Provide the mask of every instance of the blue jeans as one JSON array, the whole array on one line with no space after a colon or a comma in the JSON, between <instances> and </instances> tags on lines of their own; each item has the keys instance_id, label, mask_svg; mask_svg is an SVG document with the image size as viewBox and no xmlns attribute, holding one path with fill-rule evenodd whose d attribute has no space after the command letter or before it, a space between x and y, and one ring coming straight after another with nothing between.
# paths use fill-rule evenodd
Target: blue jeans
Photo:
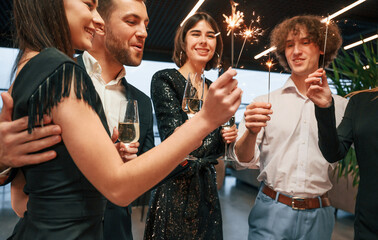
<instances>
[{"instance_id":1,"label":"blue jeans","mask_svg":"<svg viewBox=\"0 0 378 240\"><path fill-rule=\"evenodd\" d=\"M290 207L273 199L261 192L261 189L258 194L254 205L249 216L249 231L248 240L276 240L280 239L311 240L324 240L331 239L331 237L335 221L333 213L333 207L328 207L305 210L294 210Z\"/></svg>"}]
</instances>

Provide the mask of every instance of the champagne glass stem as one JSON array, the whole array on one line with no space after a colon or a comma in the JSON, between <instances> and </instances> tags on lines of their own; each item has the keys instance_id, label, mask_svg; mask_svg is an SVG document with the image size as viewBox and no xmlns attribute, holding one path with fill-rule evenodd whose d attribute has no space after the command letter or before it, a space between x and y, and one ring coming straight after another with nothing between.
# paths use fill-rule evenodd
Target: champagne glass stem
<instances>
[{"instance_id":1,"label":"champagne glass stem","mask_svg":"<svg viewBox=\"0 0 378 240\"><path fill-rule=\"evenodd\" d=\"M225 146L224 159L226 161L228 160L228 156L227 158L228 152L228 147L227 149L228 145L226 141Z\"/></svg>"}]
</instances>

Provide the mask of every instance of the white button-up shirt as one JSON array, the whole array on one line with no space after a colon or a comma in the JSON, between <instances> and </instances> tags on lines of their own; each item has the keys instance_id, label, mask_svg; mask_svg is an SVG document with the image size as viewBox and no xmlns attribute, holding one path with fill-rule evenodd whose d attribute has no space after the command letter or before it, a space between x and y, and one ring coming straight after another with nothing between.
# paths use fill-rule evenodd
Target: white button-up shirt
<instances>
[{"instance_id":1,"label":"white button-up shirt","mask_svg":"<svg viewBox=\"0 0 378 240\"><path fill-rule=\"evenodd\" d=\"M101 76L102 70L100 65L96 59L87 52L85 51L83 54L83 61L88 74L91 78L97 92L102 102L111 135L113 132L113 128L116 127L118 128L118 120L120 104L120 100L125 100L126 98L124 87L121 83L121 79L126 76L126 72L124 68L118 75L115 80L112 80L108 83L105 82Z\"/></svg>"},{"instance_id":2,"label":"white button-up shirt","mask_svg":"<svg viewBox=\"0 0 378 240\"><path fill-rule=\"evenodd\" d=\"M296 87L293 81L289 78L283 87L271 93L270 97L273 113L265 128L262 128L257 137L254 158L248 163L238 163L243 166L251 168L260 168L259 181L263 181L266 185L277 191L290 195L300 197L315 197L324 194L333 187L328 176L328 169L330 165L324 158L318 146L318 133L317 122L315 116L314 103L309 99L301 94ZM340 123L347 103L347 99L334 95L336 114L336 123ZM244 117L239 125L238 140L243 135L246 130ZM267 95L256 97L255 102L267 102Z\"/></svg>"}]
</instances>

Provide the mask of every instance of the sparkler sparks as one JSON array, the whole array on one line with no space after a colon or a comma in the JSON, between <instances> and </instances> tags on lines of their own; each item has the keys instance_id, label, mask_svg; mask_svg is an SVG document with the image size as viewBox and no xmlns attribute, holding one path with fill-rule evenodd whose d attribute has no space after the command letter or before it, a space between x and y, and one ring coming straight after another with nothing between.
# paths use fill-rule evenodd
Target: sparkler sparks
<instances>
[{"instance_id":1,"label":"sparkler sparks","mask_svg":"<svg viewBox=\"0 0 378 240\"><path fill-rule=\"evenodd\" d=\"M236 68L238 64L242 53L244 49L245 44L247 40L256 41L257 43L257 37L262 35L263 34L263 30L260 28L256 26L251 27L254 22L259 23L260 21L260 16L258 16L256 20L252 19L250 24L248 28L244 29L244 31L240 34L242 35L244 39L242 47L239 54L237 62L235 68ZM253 17L255 14L255 12L253 12Z\"/></svg>"},{"instance_id":2,"label":"sparkler sparks","mask_svg":"<svg viewBox=\"0 0 378 240\"><path fill-rule=\"evenodd\" d=\"M225 17L225 21L228 25L227 26L228 31L227 35L228 37L231 32L231 67L233 67L234 59L234 30L239 27L240 27L241 23L243 23L244 19L244 13L239 11L236 11L236 6L237 8L238 4L231 0L230 3L231 3L232 13L229 17L224 14L222 15Z\"/></svg>"},{"instance_id":3,"label":"sparkler sparks","mask_svg":"<svg viewBox=\"0 0 378 240\"><path fill-rule=\"evenodd\" d=\"M231 3L232 13L230 16L226 16L224 13L223 16L225 19L226 24L227 22L227 27L228 33L227 31L227 36L229 36L231 32L233 32L235 29L240 27L240 26L244 21L244 13L239 11L236 11L236 6L237 8L238 4L231 0L230 3Z\"/></svg>"}]
</instances>

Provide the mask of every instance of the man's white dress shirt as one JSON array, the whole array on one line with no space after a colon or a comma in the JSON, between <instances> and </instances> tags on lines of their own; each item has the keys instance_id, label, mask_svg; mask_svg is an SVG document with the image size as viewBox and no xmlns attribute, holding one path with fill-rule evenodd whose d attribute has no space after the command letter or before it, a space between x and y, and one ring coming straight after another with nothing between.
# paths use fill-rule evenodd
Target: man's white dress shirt
<instances>
[{"instance_id":1,"label":"man's white dress shirt","mask_svg":"<svg viewBox=\"0 0 378 240\"><path fill-rule=\"evenodd\" d=\"M271 93L270 97L273 113L265 128L262 128L257 137L254 158L248 163L238 163L242 166L250 168L260 168L260 173L257 179L277 191L289 195L303 198L320 196L332 188L328 175L328 169L330 165L324 158L318 146L318 133L317 122L315 116L314 103L309 99L301 94L296 87L293 81L289 78L283 87ZM334 95L337 125L340 123L347 103L347 99ZM238 141L246 130L244 117L239 126ZM267 95L256 97L255 102L267 102Z\"/></svg>"},{"instance_id":2,"label":"man's white dress shirt","mask_svg":"<svg viewBox=\"0 0 378 240\"><path fill-rule=\"evenodd\" d=\"M108 83L105 82L101 76L102 70L100 65L97 60L86 51L82 54L84 64L88 74L91 78L97 92L102 102L111 135L113 132L113 128L116 127L118 128L118 118L120 105L120 101L126 99L125 90L124 86L121 84L121 80L126 74L124 67L118 75L115 80L112 80Z\"/></svg>"}]
</instances>

